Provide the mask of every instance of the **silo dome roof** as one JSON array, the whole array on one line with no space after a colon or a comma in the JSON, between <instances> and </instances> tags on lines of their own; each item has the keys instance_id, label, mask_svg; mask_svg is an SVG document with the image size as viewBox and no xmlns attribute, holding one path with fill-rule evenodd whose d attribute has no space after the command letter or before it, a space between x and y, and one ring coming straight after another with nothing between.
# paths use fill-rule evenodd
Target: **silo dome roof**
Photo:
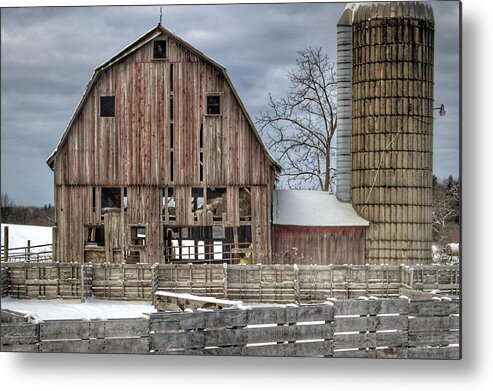
<instances>
[{"instance_id":1,"label":"silo dome roof","mask_svg":"<svg viewBox=\"0 0 493 391\"><path fill-rule=\"evenodd\" d=\"M434 21L433 9L428 3L424 2L374 2L372 3L352 3L348 4L338 24L344 25L361 22L366 20L373 19L407 18Z\"/></svg>"}]
</instances>

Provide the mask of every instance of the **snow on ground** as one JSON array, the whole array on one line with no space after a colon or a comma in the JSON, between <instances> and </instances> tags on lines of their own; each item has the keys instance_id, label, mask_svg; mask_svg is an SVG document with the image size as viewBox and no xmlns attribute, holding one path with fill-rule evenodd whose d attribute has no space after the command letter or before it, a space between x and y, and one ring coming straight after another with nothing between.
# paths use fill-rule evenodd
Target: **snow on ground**
<instances>
[{"instance_id":1,"label":"snow on ground","mask_svg":"<svg viewBox=\"0 0 493 391\"><path fill-rule=\"evenodd\" d=\"M31 246L48 244L52 244L52 228L44 226L23 225L13 224L1 224L1 244L4 245L4 227L9 225L9 248L26 247L28 240L31 240Z\"/></svg>"},{"instance_id":2,"label":"snow on ground","mask_svg":"<svg viewBox=\"0 0 493 391\"><path fill-rule=\"evenodd\" d=\"M127 318L139 318L145 313L157 312L150 302L141 302L121 301L94 299L87 299L86 303L82 303L78 300L67 300L57 299L49 300L27 299L16 299L8 297L1 299L1 303L2 309L7 309L27 314L35 314L41 320L81 319L104 319Z\"/></svg>"}]
</instances>

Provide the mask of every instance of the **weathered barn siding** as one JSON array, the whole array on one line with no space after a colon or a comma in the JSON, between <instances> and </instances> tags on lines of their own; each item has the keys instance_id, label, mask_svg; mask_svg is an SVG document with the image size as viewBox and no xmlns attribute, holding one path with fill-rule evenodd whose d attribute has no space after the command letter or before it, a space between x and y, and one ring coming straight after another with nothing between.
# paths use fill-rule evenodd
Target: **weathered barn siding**
<instances>
[{"instance_id":1,"label":"weathered barn siding","mask_svg":"<svg viewBox=\"0 0 493 391\"><path fill-rule=\"evenodd\" d=\"M237 208L239 187L246 186L252 188L252 233L256 255L266 261L269 256L269 194L275 175L275 165L262 144L223 70L158 26L151 38L161 31L168 39L168 57L164 60L152 58L153 40L130 53L98 68L85 96L49 164L53 167L55 175L55 195L59 261L84 261L84 224L101 224L101 187L118 187L127 191L128 208L121 207L121 239L115 243L116 259L123 262L123 251L128 250L129 230L130 225L145 225L147 229L147 258L149 262L160 261L163 257L162 188L173 187L175 196L183 207L182 214L178 210L175 225L197 225L189 209L191 188L223 187L228 189L228 208L224 226L240 226ZM100 117L99 112L99 100L101 96L115 96L115 117ZM220 94L221 115L206 115L206 95ZM200 151L204 168L202 178L200 174Z\"/></svg>"},{"instance_id":2,"label":"weathered barn siding","mask_svg":"<svg viewBox=\"0 0 493 391\"><path fill-rule=\"evenodd\" d=\"M336 195L320 191L292 190L275 190L273 194L273 258L277 261L284 263L327 265L332 264L336 265L347 264L360 265L365 264L365 242L366 232L369 222L358 216L351 204L339 201Z\"/></svg>"},{"instance_id":3,"label":"weathered barn siding","mask_svg":"<svg viewBox=\"0 0 493 391\"><path fill-rule=\"evenodd\" d=\"M268 155L256 137L226 80L218 70L203 61L179 63L170 52L170 61L152 60L149 52L152 42L104 71L99 76L83 107L57 153L55 171L57 185L102 185L106 186L135 185L199 185L199 133L202 124L204 131L204 158L206 183L212 185L268 184L271 178L272 168ZM171 147L170 142L170 95L169 82L171 64L173 68L174 176L171 182L169 166ZM207 93L221 93L222 115L205 115L205 97ZM99 117L99 96L115 95L115 117Z\"/></svg>"},{"instance_id":4,"label":"weathered barn siding","mask_svg":"<svg viewBox=\"0 0 493 391\"><path fill-rule=\"evenodd\" d=\"M332 264L347 264L360 265L365 264L365 233L368 227L356 227L352 226L344 227L320 227L273 225L273 254L281 259L286 263L327 265Z\"/></svg>"}]
</instances>

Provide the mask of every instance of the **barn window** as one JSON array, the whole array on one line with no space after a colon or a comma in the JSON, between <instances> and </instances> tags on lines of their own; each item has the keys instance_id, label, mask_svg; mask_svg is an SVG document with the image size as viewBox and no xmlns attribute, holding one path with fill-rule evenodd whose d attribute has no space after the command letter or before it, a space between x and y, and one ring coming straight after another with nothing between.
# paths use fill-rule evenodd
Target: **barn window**
<instances>
[{"instance_id":1,"label":"barn window","mask_svg":"<svg viewBox=\"0 0 493 391\"><path fill-rule=\"evenodd\" d=\"M200 161L199 162L199 181L202 182L203 182L204 170L203 158L203 153L204 152L200 151L199 156Z\"/></svg>"},{"instance_id":2,"label":"barn window","mask_svg":"<svg viewBox=\"0 0 493 391\"><path fill-rule=\"evenodd\" d=\"M173 150L171 150L170 155L169 167L170 175L169 173L170 181L173 182L174 180L174 155Z\"/></svg>"},{"instance_id":3,"label":"barn window","mask_svg":"<svg viewBox=\"0 0 493 391\"><path fill-rule=\"evenodd\" d=\"M225 220L227 211L227 197L226 199L227 192L227 188L207 188L207 210L212 212L213 218L213 223L222 222Z\"/></svg>"},{"instance_id":4,"label":"barn window","mask_svg":"<svg viewBox=\"0 0 493 391\"><path fill-rule=\"evenodd\" d=\"M204 157L203 150L203 141L204 143L203 136L203 126L202 122L200 127L199 134L199 181L203 183L204 171L204 165L203 161Z\"/></svg>"},{"instance_id":5,"label":"barn window","mask_svg":"<svg viewBox=\"0 0 493 391\"><path fill-rule=\"evenodd\" d=\"M163 188L162 197L162 211L163 221L168 222L176 222L176 203L174 195L173 188L168 186L167 188Z\"/></svg>"},{"instance_id":6,"label":"barn window","mask_svg":"<svg viewBox=\"0 0 493 391\"><path fill-rule=\"evenodd\" d=\"M102 209L109 208L121 208L121 189L119 188L102 188L101 191L101 207Z\"/></svg>"},{"instance_id":7,"label":"barn window","mask_svg":"<svg viewBox=\"0 0 493 391\"><path fill-rule=\"evenodd\" d=\"M251 225L240 225L238 228L238 240L242 245L246 244L249 245L252 241Z\"/></svg>"},{"instance_id":8,"label":"barn window","mask_svg":"<svg viewBox=\"0 0 493 391\"><path fill-rule=\"evenodd\" d=\"M94 213L96 210L96 187L92 187L92 209Z\"/></svg>"},{"instance_id":9,"label":"barn window","mask_svg":"<svg viewBox=\"0 0 493 391\"><path fill-rule=\"evenodd\" d=\"M174 78L174 65L172 64L170 64L170 72L169 79L170 87L170 91L173 92Z\"/></svg>"},{"instance_id":10,"label":"barn window","mask_svg":"<svg viewBox=\"0 0 493 391\"><path fill-rule=\"evenodd\" d=\"M204 207L204 189L202 188L192 188L192 194L191 192L192 200L192 211L194 218L195 223L200 221L200 220L199 216L203 213Z\"/></svg>"},{"instance_id":11,"label":"barn window","mask_svg":"<svg viewBox=\"0 0 493 391\"><path fill-rule=\"evenodd\" d=\"M250 222L251 220L251 189L249 188L240 188L239 191L239 212L240 222Z\"/></svg>"},{"instance_id":12,"label":"barn window","mask_svg":"<svg viewBox=\"0 0 493 391\"><path fill-rule=\"evenodd\" d=\"M167 45L166 47L167 41L165 40L155 40L153 46L153 58L156 59L166 59L167 55Z\"/></svg>"},{"instance_id":13,"label":"barn window","mask_svg":"<svg viewBox=\"0 0 493 391\"><path fill-rule=\"evenodd\" d=\"M170 108L169 106L170 114L170 121L173 121L174 119L174 108L173 99L173 95L171 95L170 98Z\"/></svg>"},{"instance_id":14,"label":"barn window","mask_svg":"<svg viewBox=\"0 0 493 391\"><path fill-rule=\"evenodd\" d=\"M199 148L202 149L203 147L204 142L203 137L204 139L203 128L203 124L202 122L200 127L199 134Z\"/></svg>"},{"instance_id":15,"label":"barn window","mask_svg":"<svg viewBox=\"0 0 493 391\"><path fill-rule=\"evenodd\" d=\"M213 225L212 236L215 239L225 239L226 235L226 231L224 226L222 225L215 225L214 227Z\"/></svg>"},{"instance_id":16,"label":"barn window","mask_svg":"<svg viewBox=\"0 0 493 391\"><path fill-rule=\"evenodd\" d=\"M130 242L131 246L145 246L146 244L146 227L144 226L132 226L130 232Z\"/></svg>"},{"instance_id":17,"label":"barn window","mask_svg":"<svg viewBox=\"0 0 493 391\"><path fill-rule=\"evenodd\" d=\"M104 227L101 225L95 225L91 226L86 226L86 236L85 245L87 246L91 246L104 247L105 243Z\"/></svg>"},{"instance_id":18,"label":"barn window","mask_svg":"<svg viewBox=\"0 0 493 391\"><path fill-rule=\"evenodd\" d=\"M115 96L101 96L100 99L100 116L103 117L114 117L115 115Z\"/></svg>"},{"instance_id":19,"label":"barn window","mask_svg":"<svg viewBox=\"0 0 493 391\"><path fill-rule=\"evenodd\" d=\"M207 98L207 114L210 115L217 115L221 114L220 109L220 95L208 95Z\"/></svg>"}]
</instances>

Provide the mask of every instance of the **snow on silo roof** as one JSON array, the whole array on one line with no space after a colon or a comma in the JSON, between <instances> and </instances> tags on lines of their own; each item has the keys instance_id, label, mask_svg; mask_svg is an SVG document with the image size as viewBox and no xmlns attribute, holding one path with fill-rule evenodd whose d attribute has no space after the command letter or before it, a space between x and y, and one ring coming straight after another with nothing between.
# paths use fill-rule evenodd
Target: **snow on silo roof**
<instances>
[{"instance_id":1,"label":"snow on silo roof","mask_svg":"<svg viewBox=\"0 0 493 391\"><path fill-rule=\"evenodd\" d=\"M364 3L352 2L348 3L345 8L337 25L349 25L363 21L373 19L402 18L408 18L434 21L433 9L429 3L422 1L407 1L403 2L368 2Z\"/></svg>"},{"instance_id":2,"label":"snow on silo roof","mask_svg":"<svg viewBox=\"0 0 493 391\"><path fill-rule=\"evenodd\" d=\"M355 211L350 203L346 203L339 201L335 195L320 191L298 190L275 190L273 198L273 224L281 225L302 226L331 227L354 226L368 226L369 222L358 215Z\"/></svg>"}]
</instances>

